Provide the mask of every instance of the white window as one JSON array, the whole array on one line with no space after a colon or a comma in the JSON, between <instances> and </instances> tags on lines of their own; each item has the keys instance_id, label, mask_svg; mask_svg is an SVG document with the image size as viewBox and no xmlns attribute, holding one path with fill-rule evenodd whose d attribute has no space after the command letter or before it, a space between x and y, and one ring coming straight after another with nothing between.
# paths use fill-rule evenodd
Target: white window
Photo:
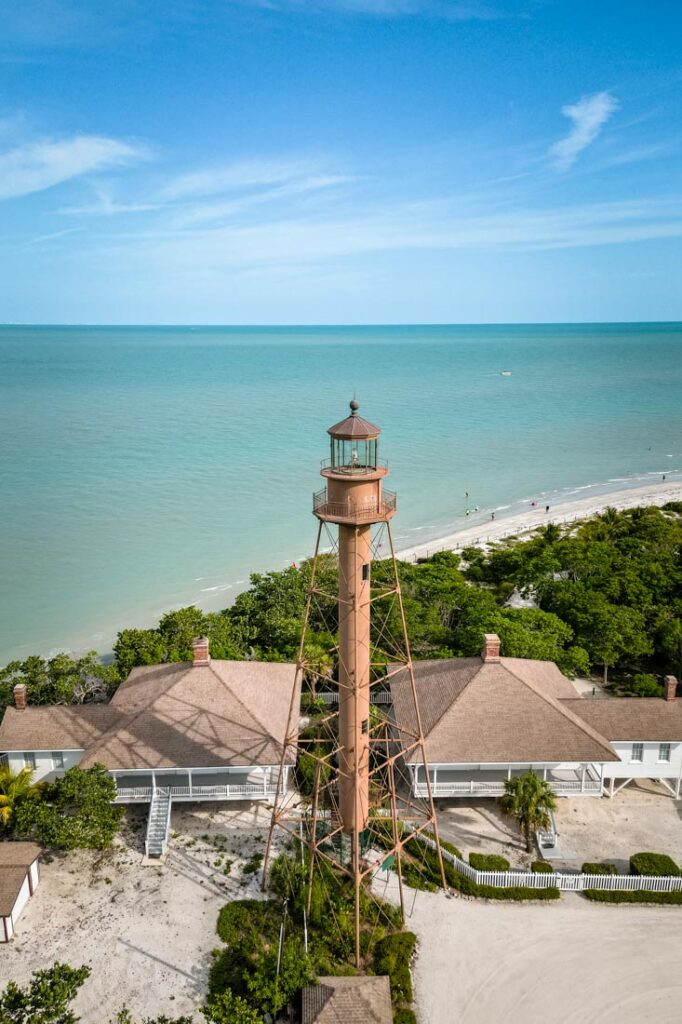
<instances>
[{"instance_id":1,"label":"white window","mask_svg":"<svg viewBox=\"0 0 682 1024\"><path fill-rule=\"evenodd\" d=\"M35 770L36 766L36 760L35 753L31 752L24 752L23 756L24 762L24 766Z\"/></svg>"},{"instance_id":2,"label":"white window","mask_svg":"<svg viewBox=\"0 0 682 1024\"><path fill-rule=\"evenodd\" d=\"M671 756L671 743L659 743L658 762L670 762Z\"/></svg>"},{"instance_id":3,"label":"white window","mask_svg":"<svg viewBox=\"0 0 682 1024\"><path fill-rule=\"evenodd\" d=\"M632 748L631 761L641 763L643 760L643 743L633 743Z\"/></svg>"},{"instance_id":4,"label":"white window","mask_svg":"<svg viewBox=\"0 0 682 1024\"><path fill-rule=\"evenodd\" d=\"M63 752L59 751L52 751L52 760L54 769L64 769L64 757Z\"/></svg>"}]
</instances>

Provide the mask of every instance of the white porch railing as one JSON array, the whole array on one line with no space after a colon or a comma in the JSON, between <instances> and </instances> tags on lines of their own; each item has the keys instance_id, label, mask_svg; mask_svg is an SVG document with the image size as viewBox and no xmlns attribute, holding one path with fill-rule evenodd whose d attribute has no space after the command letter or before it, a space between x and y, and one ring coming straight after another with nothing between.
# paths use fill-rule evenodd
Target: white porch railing
<instances>
[{"instance_id":1,"label":"white porch railing","mask_svg":"<svg viewBox=\"0 0 682 1024\"><path fill-rule=\"evenodd\" d=\"M391 692L386 691L370 690L370 704L391 704L392 700ZM316 694L316 697L327 704L337 704L339 701L339 691L329 692L323 691Z\"/></svg>"},{"instance_id":2,"label":"white porch railing","mask_svg":"<svg viewBox=\"0 0 682 1024\"><path fill-rule=\"evenodd\" d=\"M197 785L178 787L165 787L174 799L249 799L274 797L276 793L276 783L269 784L265 787L261 784L253 784L205 786ZM116 802L150 802L152 794L152 787L127 787L119 786L117 789Z\"/></svg>"},{"instance_id":3,"label":"white porch railing","mask_svg":"<svg viewBox=\"0 0 682 1024\"><path fill-rule=\"evenodd\" d=\"M457 796L461 797L481 795L486 796L502 796L505 792L504 780L499 780L487 782L480 780L469 780L460 782L431 782L431 790L433 797L440 797ZM581 794L600 795L602 791L602 781L586 779L583 785L580 780L569 780L547 781L554 794L561 795L570 795ZM419 782L414 787L414 795L418 797L428 797L426 782Z\"/></svg>"},{"instance_id":4,"label":"white porch railing","mask_svg":"<svg viewBox=\"0 0 682 1024\"><path fill-rule=\"evenodd\" d=\"M446 849L441 848L443 859L450 862L458 872L477 884L503 888L519 886L540 889L554 887L564 891L581 891L589 889L629 891L673 892L682 890L682 876L595 875L579 873L542 873L519 871L498 872L494 871L479 871ZM427 836L421 833L418 841L435 850L437 844Z\"/></svg>"}]
</instances>

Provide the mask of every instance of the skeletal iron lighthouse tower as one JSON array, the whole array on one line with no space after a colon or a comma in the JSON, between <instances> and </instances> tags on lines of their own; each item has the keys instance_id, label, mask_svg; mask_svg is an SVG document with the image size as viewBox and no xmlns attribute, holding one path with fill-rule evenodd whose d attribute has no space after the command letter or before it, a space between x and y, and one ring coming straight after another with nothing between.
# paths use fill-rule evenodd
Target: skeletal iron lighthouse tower
<instances>
[{"instance_id":1,"label":"skeletal iron lighthouse tower","mask_svg":"<svg viewBox=\"0 0 682 1024\"><path fill-rule=\"evenodd\" d=\"M430 828L436 840L442 880L445 885L439 844L397 565L390 526L397 507L396 494L382 487L389 468L378 457L379 428L358 415L358 402L350 402L350 415L330 428L330 457L322 461L321 473L326 485L313 495L313 512L319 523L297 666L298 679L326 710L316 716L314 730L299 731L300 711L294 690L264 868L264 881L274 831L278 826L299 838L309 851L310 882L318 861L324 859L355 880L356 962L360 963L360 888L364 879L377 869L376 849L381 850L380 861L391 857L397 869L403 905L401 853L410 836ZM284 793L285 764L290 760L293 747L315 765L313 790L309 802ZM410 685L401 687L402 700L411 701L414 731L395 731L390 716L391 681L404 672ZM426 800L412 799L407 758L420 761L428 793ZM322 659L310 656L308 639L321 624L325 634L339 638ZM329 555L320 553L324 534L338 570L337 594L329 593ZM321 580L320 563L323 559L326 576ZM377 554L382 559L373 574Z\"/></svg>"}]
</instances>

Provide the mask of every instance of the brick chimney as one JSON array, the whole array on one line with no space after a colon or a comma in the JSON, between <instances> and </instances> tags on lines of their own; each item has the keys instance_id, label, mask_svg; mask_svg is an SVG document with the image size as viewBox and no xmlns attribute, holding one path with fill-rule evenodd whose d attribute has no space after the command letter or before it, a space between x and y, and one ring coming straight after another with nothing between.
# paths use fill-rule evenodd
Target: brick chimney
<instances>
[{"instance_id":1,"label":"brick chimney","mask_svg":"<svg viewBox=\"0 0 682 1024\"><path fill-rule=\"evenodd\" d=\"M209 641L207 637L195 638L192 645L193 651L193 666L205 666L210 663L209 646Z\"/></svg>"},{"instance_id":2,"label":"brick chimney","mask_svg":"<svg viewBox=\"0 0 682 1024\"><path fill-rule=\"evenodd\" d=\"M23 710L27 707L27 688L25 684L16 684L13 688L13 695L16 709Z\"/></svg>"},{"instance_id":3,"label":"brick chimney","mask_svg":"<svg viewBox=\"0 0 682 1024\"><path fill-rule=\"evenodd\" d=\"M676 699L678 681L676 677L672 675L666 675L663 680L664 690L664 698L668 701Z\"/></svg>"},{"instance_id":4,"label":"brick chimney","mask_svg":"<svg viewBox=\"0 0 682 1024\"><path fill-rule=\"evenodd\" d=\"M483 662L499 662L500 658L500 640L497 634L484 634L484 643L481 655Z\"/></svg>"}]
</instances>

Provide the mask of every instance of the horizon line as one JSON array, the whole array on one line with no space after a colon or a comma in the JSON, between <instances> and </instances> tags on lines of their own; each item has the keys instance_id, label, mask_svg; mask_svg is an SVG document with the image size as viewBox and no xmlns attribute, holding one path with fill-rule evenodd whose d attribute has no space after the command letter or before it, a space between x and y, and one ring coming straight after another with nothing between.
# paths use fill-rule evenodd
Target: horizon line
<instances>
[{"instance_id":1,"label":"horizon line","mask_svg":"<svg viewBox=\"0 0 682 1024\"><path fill-rule=\"evenodd\" d=\"M125 328L198 329L287 329L362 328L385 327L390 328L407 327L411 328L430 327L494 327L517 326L597 326L682 325L682 319L615 320L578 320L570 321L539 320L445 321L407 321L299 322L256 323L252 322L213 322L209 323L181 322L167 323L150 321L144 322L78 322L36 321L0 322L0 329L24 327L45 328L93 328L118 329Z\"/></svg>"}]
</instances>

